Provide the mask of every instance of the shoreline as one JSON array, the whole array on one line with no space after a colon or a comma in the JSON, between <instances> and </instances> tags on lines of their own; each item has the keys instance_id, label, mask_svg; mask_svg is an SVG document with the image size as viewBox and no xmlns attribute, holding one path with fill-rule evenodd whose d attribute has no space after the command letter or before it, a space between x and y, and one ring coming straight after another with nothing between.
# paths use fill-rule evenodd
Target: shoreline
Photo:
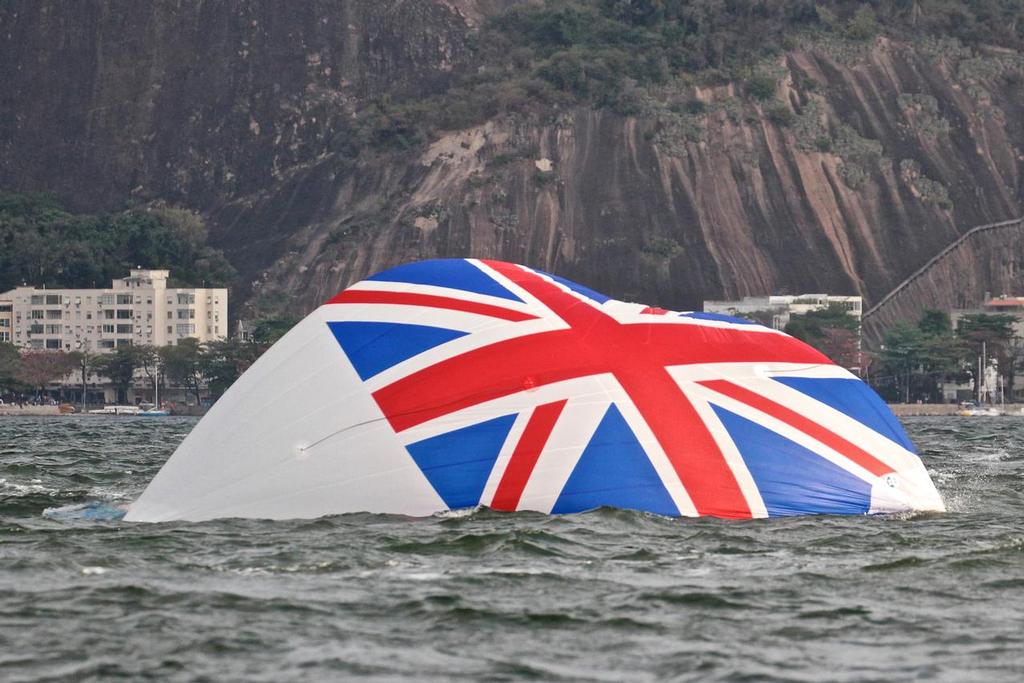
<instances>
[{"instance_id":1,"label":"shoreline","mask_svg":"<svg viewBox=\"0 0 1024 683\"><path fill-rule=\"evenodd\" d=\"M904 404L887 404L890 409L897 417L942 416L959 416L961 408L956 404ZM997 405L985 406L1002 412L1002 416L1013 416L1024 415L1024 404L1012 404L1008 403L1002 406Z\"/></svg>"},{"instance_id":2,"label":"shoreline","mask_svg":"<svg viewBox=\"0 0 1024 683\"><path fill-rule=\"evenodd\" d=\"M945 416L957 416L960 410L959 406L955 404L887 404L896 417ZM7 416L46 416L87 415L90 413L61 413L58 406L31 406L27 405L23 407L8 404L0 406L0 417ZM1024 404L1007 404L1003 406L990 406L1001 411L1006 416L1024 415ZM193 409L180 412L174 415L189 415L200 416L202 413Z\"/></svg>"},{"instance_id":3,"label":"shoreline","mask_svg":"<svg viewBox=\"0 0 1024 683\"><path fill-rule=\"evenodd\" d=\"M47 405L43 406L35 405L28 405L21 407L15 404L5 404L0 407L0 416L58 416L62 415L58 406L53 406Z\"/></svg>"}]
</instances>

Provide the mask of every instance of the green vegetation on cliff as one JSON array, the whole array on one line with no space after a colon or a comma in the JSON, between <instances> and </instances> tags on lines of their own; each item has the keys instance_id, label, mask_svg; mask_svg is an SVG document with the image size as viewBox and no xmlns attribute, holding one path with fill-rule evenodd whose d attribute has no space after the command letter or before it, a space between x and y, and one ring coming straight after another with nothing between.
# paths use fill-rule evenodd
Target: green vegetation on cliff
<instances>
[{"instance_id":1,"label":"green vegetation on cliff","mask_svg":"<svg viewBox=\"0 0 1024 683\"><path fill-rule=\"evenodd\" d=\"M479 66L444 93L432 98L393 102L381 98L360 114L359 142L372 147L406 148L423 140L431 131L458 129L478 124L502 112L529 112L542 108L582 102L628 114L643 114L647 91L680 79L695 84L739 83L745 95L761 103L774 99L779 75L759 65L795 46L799 36L814 35L823 39L857 44L883 35L952 37L967 45L983 44L1019 48L1024 44L1024 4L1015 0L877 0L873 2L790 0L770 2L723 2L719 0L548 0L542 3L518 5L488 21L474 40ZM680 102L675 105L684 111L689 103Z\"/></svg>"},{"instance_id":2,"label":"green vegetation on cliff","mask_svg":"<svg viewBox=\"0 0 1024 683\"><path fill-rule=\"evenodd\" d=\"M112 279L125 276L132 267L171 269L172 281L191 285L224 286L234 278L234 271L220 251L207 245L206 229L200 217L189 211L162 206L134 209L114 214L94 215L69 213L49 195L0 193L0 293L22 284L52 287L107 287Z\"/></svg>"}]
</instances>

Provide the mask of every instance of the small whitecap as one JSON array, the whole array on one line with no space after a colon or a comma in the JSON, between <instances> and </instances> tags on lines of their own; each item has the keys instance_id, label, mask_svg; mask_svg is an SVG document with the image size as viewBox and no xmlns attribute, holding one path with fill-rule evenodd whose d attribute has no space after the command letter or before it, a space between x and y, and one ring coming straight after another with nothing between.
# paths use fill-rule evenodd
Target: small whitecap
<instances>
[{"instance_id":1,"label":"small whitecap","mask_svg":"<svg viewBox=\"0 0 1024 683\"><path fill-rule=\"evenodd\" d=\"M107 568L99 566L87 566L81 568L81 573L86 576L95 575L101 575L106 573L109 571Z\"/></svg>"},{"instance_id":2,"label":"small whitecap","mask_svg":"<svg viewBox=\"0 0 1024 683\"><path fill-rule=\"evenodd\" d=\"M463 508L438 512L433 515L435 518L446 519L453 519L469 517L477 513L482 508L478 507L472 507L470 508Z\"/></svg>"}]
</instances>

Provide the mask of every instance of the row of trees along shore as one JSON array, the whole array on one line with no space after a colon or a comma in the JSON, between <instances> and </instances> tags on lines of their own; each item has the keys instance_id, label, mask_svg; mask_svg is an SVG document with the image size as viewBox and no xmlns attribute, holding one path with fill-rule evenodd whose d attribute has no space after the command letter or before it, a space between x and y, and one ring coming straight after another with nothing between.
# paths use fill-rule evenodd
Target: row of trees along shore
<instances>
[{"instance_id":1,"label":"row of trees along shore","mask_svg":"<svg viewBox=\"0 0 1024 683\"><path fill-rule=\"evenodd\" d=\"M295 321L275 318L258 321L251 340L232 338L201 343L196 339L188 338L173 346L157 347L142 345L121 346L104 355L89 351L70 352L21 349L7 343L0 343L0 395L9 392L23 394L43 393L51 383L65 379L65 389L81 385L94 375L104 378L122 394L143 378L150 388L155 388L158 376L162 386L172 385L184 388L200 404L205 397L215 401L262 353L288 330Z\"/></svg>"},{"instance_id":2,"label":"row of trees along shore","mask_svg":"<svg viewBox=\"0 0 1024 683\"><path fill-rule=\"evenodd\" d=\"M973 396L978 396L978 360L983 356L996 367L1007 400L1013 401L1017 368L1024 368L1024 341L1014 330L1015 317L1002 314L974 314L962 316L955 329L947 312L927 309L917 322L901 322L889 330L878 352L859 352L856 333L859 323L840 306L834 305L826 309L792 316L784 331L815 347L842 367L861 367L862 375L885 400L892 402L943 402L942 383L971 384Z\"/></svg>"},{"instance_id":3,"label":"row of trees along shore","mask_svg":"<svg viewBox=\"0 0 1024 683\"><path fill-rule=\"evenodd\" d=\"M1014 333L1014 316L995 314L965 315L954 330L947 313L928 309L916 324L900 323L888 332L880 352L859 354L856 334L858 321L839 307L834 307L792 316L784 331L816 347L841 366L854 367L862 360L863 376L888 402L942 402L942 382L971 383L977 393L978 359L983 353L998 369L1007 398L1013 400L1016 370L1024 365L1024 341ZM44 392L49 384L64 378L71 387L94 375L104 377L120 392L125 392L143 377L154 388L158 373L163 384L182 387L201 403L205 397L215 401L256 359L291 327L295 320L270 317L256 323L252 340L233 338L202 343L186 338L174 347L120 346L108 354L20 349L8 343L0 343L0 394Z\"/></svg>"},{"instance_id":4,"label":"row of trees along shore","mask_svg":"<svg viewBox=\"0 0 1024 683\"><path fill-rule=\"evenodd\" d=\"M916 324L903 322L886 333L882 347L872 360L870 382L885 400L897 402L943 402L941 384L945 382L972 383L973 395L977 396L979 376L979 359L984 356L988 363L994 363L1007 401L1012 401L1015 395L1016 370L1024 366L1024 340L1016 334L1013 325L1017 320L1014 316L1001 314L973 314L962 317L954 330L947 313L936 310L927 310ZM994 392L997 387L987 387Z\"/></svg>"}]
</instances>

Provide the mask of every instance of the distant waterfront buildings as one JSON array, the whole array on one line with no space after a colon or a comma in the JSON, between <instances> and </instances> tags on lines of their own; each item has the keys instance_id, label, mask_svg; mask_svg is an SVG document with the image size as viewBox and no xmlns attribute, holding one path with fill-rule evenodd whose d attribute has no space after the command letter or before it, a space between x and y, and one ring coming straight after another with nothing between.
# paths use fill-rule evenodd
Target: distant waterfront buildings
<instances>
[{"instance_id":1,"label":"distant waterfront buildings","mask_svg":"<svg viewBox=\"0 0 1024 683\"><path fill-rule=\"evenodd\" d=\"M953 329L958 327L962 319L968 316L983 315L1007 315L1015 319L1012 325L1014 333L1017 337L1024 338L1024 297L1002 295L998 297L986 296L979 308L969 309L954 309L950 311L950 317Z\"/></svg>"},{"instance_id":2,"label":"distant waterfront buildings","mask_svg":"<svg viewBox=\"0 0 1024 683\"><path fill-rule=\"evenodd\" d=\"M7 341L24 348L67 351L86 350L103 353L124 345L168 346L190 337L202 342L225 338L228 332L227 304L228 290L221 288L171 288L167 286L169 270L131 269L129 276L114 281L108 289L49 289L24 286L0 293L0 341Z\"/></svg>"},{"instance_id":3,"label":"distant waterfront buildings","mask_svg":"<svg viewBox=\"0 0 1024 683\"><path fill-rule=\"evenodd\" d=\"M703 307L704 312L716 313L751 319L779 330L784 328L793 314L804 314L812 311L825 309L834 304L838 304L850 315L860 321L862 313L862 296L843 296L824 294L802 294L800 295L776 295L757 297L748 296L736 301L705 301Z\"/></svg>"},{"instance_id":4,"label":"distant waterfront buildings","mask_svg":"<svg viewBox=\"0 0 1024 683\"><path fill-rule=\"evenodd\" d=\"M856 331L837 330L826 333L824 338L814 344L836 363L859 375L862 367L862 343L860 322L862 315L863 302L861 296L846 296L823 294L801 294L797 295L776 295L756 297L748 296L736 301L705 301L703 307L704 312L722 314L749 319L782 331L794 316L838 306L857 321Z\"/></svg>"},{"instance_id":5,"label":"distant waterfront buildings","mask_svg":"<svg viewBox=\"0 0 1024 683\"><path fill-rule=\"evenodd\" d=\"M1011 326L1014 335L1020 339L1024 339L1024 297L1003 295L992 298L987 292L982 303L975 308L953 309L949 311L952 328L956 331L965 317L983 315L1006 315L1013 319ZM946 379L939 383L944 401L949 402L978 399L978 389L973 379L973 365L972 363L972 379L962 382ZM998 359L990 356L986 361L988 365L983 375L981 397L986 402L998 401L1000 392ZM1005 395L1006 401L1018 401L1020 389L1015 387L1016 396Z\"/></svg>"}]
</instances>

